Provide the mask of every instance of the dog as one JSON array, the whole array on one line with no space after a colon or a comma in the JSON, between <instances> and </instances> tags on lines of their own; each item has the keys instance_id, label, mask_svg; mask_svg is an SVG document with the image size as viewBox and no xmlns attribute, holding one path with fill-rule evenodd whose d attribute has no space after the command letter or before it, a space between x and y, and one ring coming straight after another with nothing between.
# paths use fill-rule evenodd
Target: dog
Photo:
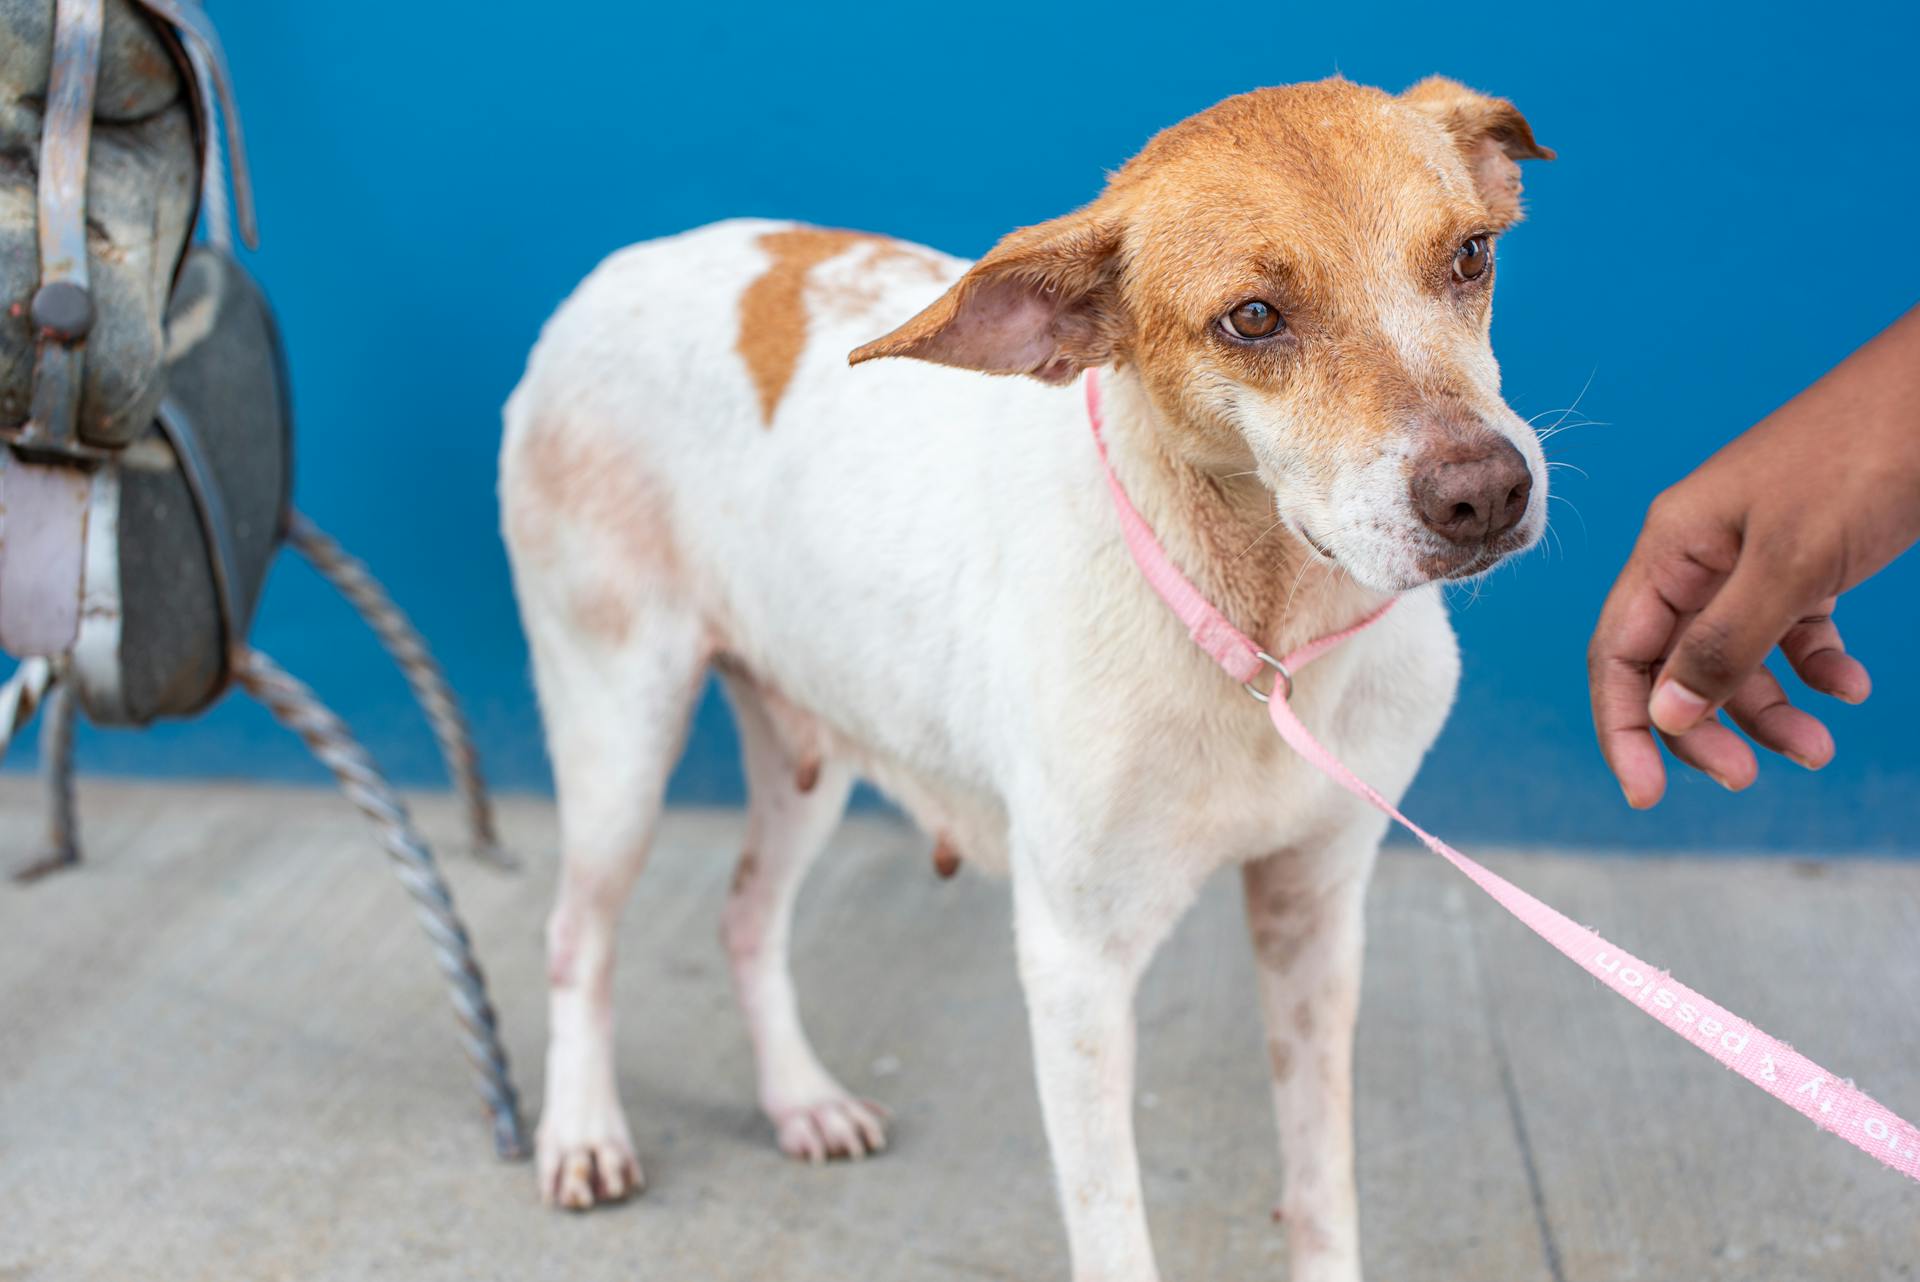
<instances>
[{"instance_id":1,"label":"dog","mask_svg":"<svg viewBox=\"0 0 1920 1282\"><path fill-rule=\"evenodd\" d=\"M1229 618L1274 653L1351 624L1397 594L1386 620L1303 673L1293 703L1327 745L1391 798L1403 793L1449 712L1460 664L1438 583L1479 574L1541 537L1548 480L1535 434L1503 401L1489 334L1496 239L1521 217L1518 160L1551 157L1513 105L1436 76L1396 96L1339 79L1240 94L1160 133L1081 210L1010 234L974 264L881 236L771 221L730 221L614 253L548 321L503 415L502 518L557 786L563 859L549 928L550 1044L536 1168L543 1197L569 1209L620 1200L642 1186L613 1066L611 984L617 915L646 860L667 779L707 672L722 680L740 730L750 798L746 842L723 912L722 934L756 1056L759 1100L785 1153L814 1161L880 1151L887 1118L839 1083L808 1044L788 967L789 923L802 878L837 824L856 776L877 784L937 841L936 859L1009 874L1036 1073L1076 1282L1148 1282L1156 1277L1133 1138L1134 988L1151 955L1212 872L1237 865L1257 964L1283 1167L1280 1204L1295 1282L1351 1282L1360 1276L1350 1082L1366 887L1386 823L1280 744L1259 705L1200 652L1129 560L1075 380L1099 370L1114 472L1178 565Z\"/></svg>"}]
</instances>

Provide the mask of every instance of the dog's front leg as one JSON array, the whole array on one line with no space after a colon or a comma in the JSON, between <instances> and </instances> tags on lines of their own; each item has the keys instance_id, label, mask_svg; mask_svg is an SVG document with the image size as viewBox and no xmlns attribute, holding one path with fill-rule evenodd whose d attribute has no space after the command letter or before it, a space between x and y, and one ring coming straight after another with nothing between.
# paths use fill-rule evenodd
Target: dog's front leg
<instances>
[{"instance_id":1,"label":"dog's front leg","mask_svg":"<svg viewBox=\"0 0 1920 1282\"><path fill-rule=\"evenodd\" d=\"M1364 934L1363 906L1380 832L1372 823L1312 852L1281 852L1244 867L1245 906L1256 955L1283 1166L1283 1195L1275 1214L1289 1231L1290 1282L1360 1282L1360 1270L1353 1142L1353 1039L1358 1007Z\"/></svg>"},{"instance_id":2,"label":"dog's front leg","mask_svg":"<svg viewBox=\"0 0 1920 1282\"><path fill-rule=\"evenodd\" d=\"M1190 884L1139 885L1128 860L1096 861L1091 852L1022 858L1016 849L1014 887L1019 964L1028 1007L1040 1100L1069 1237L1073 1282L1158 1282L1142 1198L1132 1119L1135 1049L1134 995L1142 971L1167 931L1193 897Z\"/></svg>"}]
</instances>

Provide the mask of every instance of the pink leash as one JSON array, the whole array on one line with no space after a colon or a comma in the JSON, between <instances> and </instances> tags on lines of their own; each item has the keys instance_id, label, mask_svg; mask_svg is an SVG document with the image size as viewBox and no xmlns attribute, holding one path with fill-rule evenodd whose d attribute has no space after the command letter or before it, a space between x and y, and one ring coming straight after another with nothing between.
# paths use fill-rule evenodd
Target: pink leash
<instances>
[{"instance_id":1,"label":"pink leash","mask_svg":"<svg viewBox=\"0 0 1920 1282\"><path fill-rule=\"evenodd\" d=\"M1089 370L1085 382L1090 421L1130 554L1149 583L1187 627L1195 643L1263 702L1278 733L1296 752L1340 785L1391 817L1554 947L1673 1032L1825 1129L1907 1176L1920 1182L1920 1130L1781 1042L1525 892L1416 825L1316 740L1289 705L1294 676L1303 666L1369 627L1386 613L1392 602L1345 630L1311 641L1278 660L1265 653L1213 606L1175 566L1114 475L1102 433L1101 401L1095 374ZM1261 694L1251 683L1267 667L1277 672L1273 698Z\"/></svg>"}]
</instances>

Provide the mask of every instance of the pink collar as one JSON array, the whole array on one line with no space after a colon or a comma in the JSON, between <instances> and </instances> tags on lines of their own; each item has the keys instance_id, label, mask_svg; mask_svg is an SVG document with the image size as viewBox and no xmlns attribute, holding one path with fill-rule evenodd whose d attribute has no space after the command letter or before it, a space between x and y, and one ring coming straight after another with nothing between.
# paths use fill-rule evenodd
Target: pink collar
<instances>
[{"instance_id":1,"label":"pink collar","mask_svg":"<svg viewBox=\"0 0 1920 1282\"><path fill-rule=\"evenodd\" d=\"M1358 777L1311 734L1291 706L1295 672L1380 619L1392 602L1344 630L1310 641L1278 660L1266 653L1220 612L1173 563L1114 475L1105 444L1097 374L1089 369L1084 382L1092 430L1128 550L1148 583L1187 627L1194 643L1265 704L1277 733L1307 761L1350 792L1391 817L1549 943L1664 1026L1816 1123L1910 1178L1920 1181L1920 1131L1853 1086L1685 985L1627 953L1492 872L1410 821L1395 805ZM1265 667L1277 672L1274 698L1262 694L1252 683Z\"/></svg>"}]
</instances>

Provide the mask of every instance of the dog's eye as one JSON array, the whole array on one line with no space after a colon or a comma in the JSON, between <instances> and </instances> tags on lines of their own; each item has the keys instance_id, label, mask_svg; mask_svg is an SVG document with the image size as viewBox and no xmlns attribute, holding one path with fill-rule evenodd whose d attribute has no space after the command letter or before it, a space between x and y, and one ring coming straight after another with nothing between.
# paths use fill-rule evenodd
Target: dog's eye
<instances>
[{"instance_id":1,"label":"dog's eye","mask_svg":"<svg viewBox=\"0 0 1920 1282\"><path fill-rule=\"evenodd\" d=\"M1486 236L1475 236L1463 243L1456 252L1453 262L1453 271L1456 277L1463 281L1473 281L1483 276L1491 262L1492 254L1491 244Z\"/></svg>"},{"instance_id":2,"label":"dog's eye","mask_svg":"<svg viewBox=\"0 0 1920 1282\"><path fill-rule=\"evenodd\" d=\"M1224 319L1224 324L1237 337L1250 340L1270 337L1281 329L1283 323L1279 311L1269 303L1259 300L1250 300L1235 307Z\"/></svg>"}]
</instances>

